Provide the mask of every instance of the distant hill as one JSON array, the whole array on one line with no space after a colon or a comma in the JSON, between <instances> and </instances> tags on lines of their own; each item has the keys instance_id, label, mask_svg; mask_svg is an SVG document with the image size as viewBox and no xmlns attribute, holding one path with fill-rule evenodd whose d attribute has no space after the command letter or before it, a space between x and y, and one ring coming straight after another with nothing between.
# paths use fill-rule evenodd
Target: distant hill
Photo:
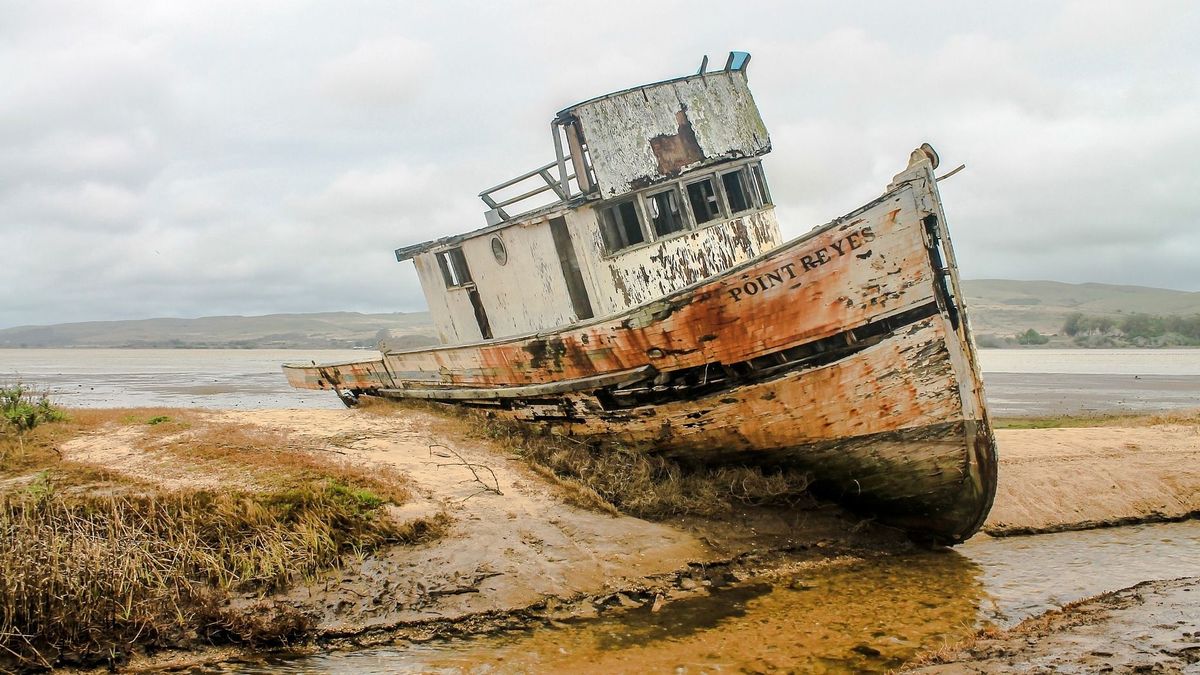
<instances>
[{"instance_id":1,"label":"distant hill","mask_svg":"<svg viewBox=\"0 0 1200 675\"><path fill-rule=\"evenodd\" d=\"M32 347L276 348L321 348L374 347L382 336L394 349L436 344L436 335L429 312L377 314L332 312L326 313L207 317L192 319L156 319L91 322L0 329L0 348ZM1170 316L1200 315L1200 293L1092 283L1074 284L1046 281L968 280L962 282L975 333L981 344L994 344L1031 328L1047 336L1060 333L1067 316L1075 312L1118 319L1136 313ZM1074 346L1065 338L1055 338L1050 346Z\"/></svg>"},{"instance_id":2,"label":"distant hill","mask_svg":"<svg viewBox=\"0 0 1200 675\"><path fill-rule=\"evenodd\" d=\"M1200 314L1200 293L1143 287L1091 283L1073 284L1047 281L981 280L964 280L963 284L974 332L981 343L985 343L984 336L1009 337L1032 328L1042 334L1053 335L1061 333L1067 317L1074 312L1092 316L1107 316L1116 319L1138 313L1165 316L1188 316Z\"/></svg>"},{"instance_id":3,"label":"distant hill","mask_svg":"<svg viewBox=\"0 0 1200 675\"><path fill-rule=\"evenodd\" d=\"M386 338L392 347L403 348L437 343L429 312L372 314L345 312L278 314L260 316L222 316L188 319L168 318L70 323L44 326L23 326L0 330L0 347L126 347L149 348L334 348L375 347L379 339Z\"/></svg>"}]
</instances>

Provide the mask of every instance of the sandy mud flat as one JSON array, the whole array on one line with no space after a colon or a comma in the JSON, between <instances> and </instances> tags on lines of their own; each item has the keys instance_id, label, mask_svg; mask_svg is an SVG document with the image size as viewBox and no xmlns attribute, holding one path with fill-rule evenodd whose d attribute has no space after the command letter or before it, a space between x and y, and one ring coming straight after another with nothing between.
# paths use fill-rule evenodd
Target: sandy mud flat
<instances>
[{"instance_id":1,"label":"sandy mud flat","mask_svg":"<svg viewBox=\"0 0 1200 675\"><path fill-rule=\"evenodd\" d=\"M588 617L609 609L620 610L667 601L670 596L728 582L731 569L763 564L756 554L772 550L799 550L798 557L829 561L850 550L867 553L904 544L895 531L874 532L838 509L817 509L798 514L769 509L753 509L714 520L694 518L652 522L603 509L586 509L567 503L576 487L534 469L511 449L464 432L461 421L420 409L384 414L365 410L273 410L193 412L205 425L262 429L288 446L327 456L332 461L399 470L408 480L413 497L388 515L399 521L445 515L451 524L443 536L419 545L390 547L273 597L314 618L316 639L323 644L354 646L394 640L478 633L534 620ZM212 489L238 482L226 473L214 474L137 441L147 426L109 428L70 441L60 448L67 459L99 466L170 488Z\"/></svg>"},{"instance_id":2,"label":"sandy mud flat","mask_svg":"<svg viewBox=\"0 0 1200 675\"><path fill-rule=\"evenodd\" d=\"M275 597L314 617L318 645L346 647L474 634L544 622L584 618L641 607L654 608L784 565L837 564L848 556L862 558L906 546L902 537L833 508L797 512L750 508L714 520L674 518L656 522L568 504L572 487L532 468L510 448L466 433L458 421L424 410L287 410L199 412L210 423L258 427L341 461L397 469L410 478L414 498L391 514L399 520L444 514L450 518L449 531L431 542L382 550ZM1183 517L1200 509L1200 426L1192 417L1174 416L1169 423L1081 428L999 430L1002 482L985 532L994 535L1022 534ZM61 449L69 458L171 485L207 486L205 477L141 449L129 428L117 428L71 441ZM1166 587L1163 607L1197 592L1193 584ZM1123 611L1132 606L1108 604L1106 609ZM1134 623L1146 618L1132 613Z\"/></svg>"}]
</instances>

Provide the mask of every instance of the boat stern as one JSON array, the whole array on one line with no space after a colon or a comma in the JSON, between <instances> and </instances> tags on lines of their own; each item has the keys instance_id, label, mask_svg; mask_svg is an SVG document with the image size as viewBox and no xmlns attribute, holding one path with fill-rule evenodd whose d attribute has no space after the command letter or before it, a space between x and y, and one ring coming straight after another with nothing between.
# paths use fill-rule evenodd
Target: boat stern
<instances>
[{"instance_id":1,"label":"boat stern","mask_svg":"<svg viewBox=\"0 0 1200 675\"><path fill-rule=\"evenodd\" d=\"M377 359L335 364L283 364L282 369L290 385L295 388L317 390L332 390L348 405L353 405L359 395L393 387L395 384L381 357Z\"/></svg>"}]
</instances>

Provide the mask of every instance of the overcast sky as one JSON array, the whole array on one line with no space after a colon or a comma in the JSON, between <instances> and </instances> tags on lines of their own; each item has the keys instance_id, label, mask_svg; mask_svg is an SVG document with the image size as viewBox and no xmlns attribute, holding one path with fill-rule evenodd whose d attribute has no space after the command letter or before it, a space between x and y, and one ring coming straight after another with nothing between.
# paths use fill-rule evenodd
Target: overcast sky
<instances>
[{"instance_id":1,"label":"overcast sky","mask_svg":"<svg viewBox=\"0 0 1200 675\"><path fill-rule=\"evenodd\" d=\"M922 140L939 149L945 170L964 162L969 168L941 185L963 277L1098 281L1200 291L1200 4L1192 2L883 2L877 3L721 2L297 2L0 2L0 326L107 319L342 310L404 311L425 309L410 263L395 263L392 248L484 225L480 190L553 159L548 122L561 107L609 91L695 72L704 53L720 65L730 48L752 52L749 81L776 148L765 164L786 237L795 236L876 196Z\"/></svg>"}]
</instances>

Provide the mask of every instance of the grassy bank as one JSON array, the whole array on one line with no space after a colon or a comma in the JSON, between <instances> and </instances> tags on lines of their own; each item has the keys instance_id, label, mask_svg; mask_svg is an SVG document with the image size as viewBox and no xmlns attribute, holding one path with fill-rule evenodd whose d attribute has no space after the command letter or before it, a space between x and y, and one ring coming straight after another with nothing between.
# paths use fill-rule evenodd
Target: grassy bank
<instances>
[{"instance_id":1,"label":"grassy bank","mask_svg":"<svg viewBox=\"0 0 1200 675\"><path fill-rule=\"evenodd\" d=\"M1061 428L1114 427L1118 426L1137 427L1171 424L1181 424L1192 425L1200 423L1200 410L1182 410L1157 413L1104 413L1073 415L1059 415L1035 417L1001 417L992 419L992 426L996 429L1044 429Z\"/></svg>"},{"instance_id":2,"label":"grassy bank","mask_svg":"<svg viewBox=\"0 0 1200 675\"><path fill-rule=\"evenodd\" d=\"M322 571L390 545L435 537L446 524L439 517L400 523L389 516L388 508L409 498L402 476L343 464L300 450L294 440L203 421L176 410L60 411L34 400L34 406L53 412L30 424L5 423L0 434L0 668L34 669L66 664L121 663L132 651L202 643L288 644L308 638L314 619L291 607L255 598L309 580ZM189 487L177 480L169 485L90 464L63 460L62 444L97 430L128 429L130 438L186 475L208 476L210 487Z\"/></svg>"}]
</instances>

